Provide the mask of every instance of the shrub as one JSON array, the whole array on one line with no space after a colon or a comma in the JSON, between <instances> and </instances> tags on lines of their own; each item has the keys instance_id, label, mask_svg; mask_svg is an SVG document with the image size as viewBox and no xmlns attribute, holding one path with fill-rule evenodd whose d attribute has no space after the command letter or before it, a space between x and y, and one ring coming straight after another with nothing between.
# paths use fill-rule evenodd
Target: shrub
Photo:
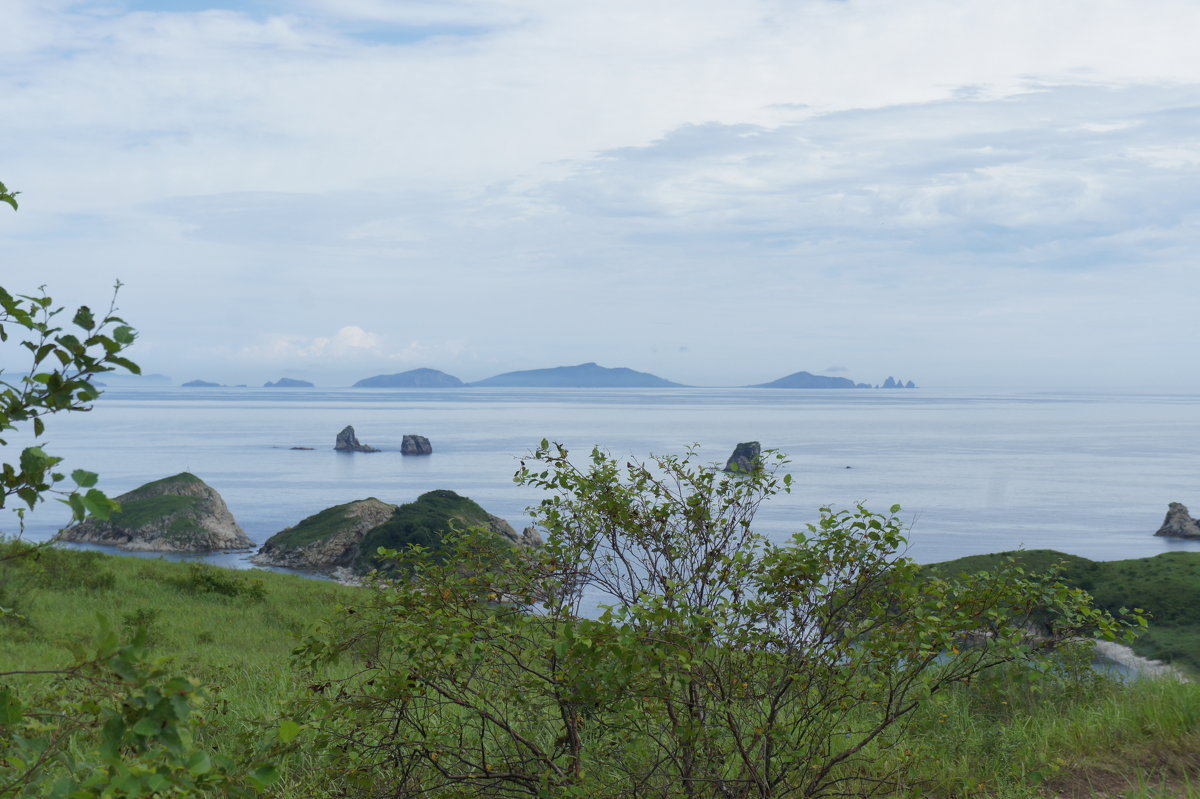
<instances>
[{"instance_id":1,"label":"shrub","mask_svg":"<svg viewBox=\"0 0 1200 799\"><path fill-rule=\"evenodd\" d=\"M376 581L370 605L347 609L297 652L312 669L348 653L359 661L352 677L336 684L314 679L313 722L323 742L350 764L341 779L356 795L756 797L861 795L878 791L897 775L873 771L872 753L890 745L915 709L934 695L1002 664L1033 661L1081 631L1115 638L1122 626L1091 607L1081 591L1029 579L1015 566L951 581L922 577L916 564L897 554L905 544L896 514L821 509L821 520L779 545L753 531L753 517L761 502L791 484L775 467L732 477L694 463L693 454L622 465L596 450L585 469L572 464L563 448L544 443L516 475L519 482L549 493L535 512L548 544L532 553L501 546L480 530L451 537L438 559L418 547L392 554L408 579ZM1027 631L1034 610L1045 615L1046 633L1035 639Z\"/></svg>"},{"instance_id":2,"label":"shrub","mask_svg":"<svg viewBox=\"0 0 1200 799\"><path fill-rule=\"evenodd\" d=\"M230 570L205 563L192 562L188 564L186 573L180 577L172 578L173 583L184 590L194 594L216 594L228 597L244 598L256 602L263 601L268 594L262 580L242 576Z\"/></svg>"}]
</instances>

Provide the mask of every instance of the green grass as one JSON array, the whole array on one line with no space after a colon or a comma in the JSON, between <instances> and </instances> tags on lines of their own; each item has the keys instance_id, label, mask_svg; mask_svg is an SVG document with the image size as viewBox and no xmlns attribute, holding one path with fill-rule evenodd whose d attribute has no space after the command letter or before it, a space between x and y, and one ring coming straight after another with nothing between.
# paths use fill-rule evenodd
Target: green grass
<instances>
[{"instance_id":1,"label":"green grass","mask_svg":"<svg viewBox=\"0 0 1200 799\"><path fill-rule=\"evenodd\" d=\"M111 523L124 528L139 528L171 514L182 512L193 508L201 501L199 497L171 495L160 495L137 499L127 500L122 503L122 511L111 515Z\"/></svg>"},{"instance_id":2,"label":"green grass","mask_svg":"<svg viewBox=\"0 0 1200 799\"><path fill-rule=\"evenodd\" d=\"M239 572L204 564L116 556L89 551L43 549L34 554L0 563L0 605L13 608L21 619L0 619L0 664L4 670L50 668L72 662L72 647L93 638L98 628L97 615L104 615L114 627L130 632L140 624L147 629L152 653L171 656L188 675L229 688L238 685L237 702L256 705L271 697L283 699L270 687L290 671L289 655L303 631L332 613L337 604L352 601L360 590L330 582L259 570Z\"/></svg>"},{"instance_id":3,"label":"green grass","mask_svg":"<svg viewBox=\"0 0 1200 799\"><path fill-rule=\"evenodd\" d=\"M1134 643L1133 648L1140 655L1174 663L1200 672L1200 552L1169 552L1148 558L1117 561L1095 561L1050 550L1028 550L973 556L922 567L931 574L943 576L994 570L1003 559L1011 558L1030 573L1045 573L1059 563L1063 568L1061 578L1066 584L1089 591L1098 607L1116 615L1134 607L1143 609L1149 613L1149 631Z\"/></svg>"},{"instance_id":4,"label":"green grass","mask_svg":"<svg viewBox=\"0 0 1200 799\"><path fill-rule=\"evenodd\" d=\"M328 508L312 516L306 518L294 526L278 533L271 537L271 545L289 548L295 548L304 546L336 534L343 528L349 519L350 502Z\"/></svg>"},{"instance_id":5,"label":"green grass","mask_svg":"<svg viewBox=\"0 0 1200 799\"><path fill-rule=\"evenodd\" d=\"M187 485L203 484L202 480L189 472L183 472L178 474L147 483L139 487L136 491L140 491L173 488L179 487Z\"/></svg>"},{"instance_id":6,"label":"green grass","mask_svg":"<svg viewBox=\"0 0 1200 799\"><path fill-rule=\"evenodd\" d=\"M124 636L144 627L154 656L169 659L174 670L205 682L215 701L210 707L213 723L202 731L212 745L229 752L272 733L280 717L296 718L297 701L314 696L311 676L294 667L291 654L302 636L341 606L354 608L366 601L368 590L266 571L231 571L196 562L173 562L64 549L43 549L32 555L0 562L0 606L12 608L21 618L0 618L0 670L59 668L74 661L73 650L95 637L99 612ZM1014 667L997 670L933 698L911 718L902 737L872 751L871 776L884 776L906 768L899 794L908 797L1022 799L1037 797L1105 797L1131 799L1200 796L1200 684L1164 680L1119 684L1090 671L1083 652L1062 659L1053 671L1034 673ZM347 754L335 748L326 750L306 731L283 762L284 776L268 796L333 798L345 789L340 776ZM1190 567L1188 558L1168 557L1120 564L1111 582L1128 590L1158 575L1174 575L1186 585ZM1079 579L1110 576L1082 559L1066 558ZM1031 567L1045 567L1059 557L1055 552L1018 553ZM356 670L367 653L347 652L341 667ZM986 558L966 561L978 569L997 562ZM0 543L0 557L17 545Z\"/></svg>"}]
</instances>

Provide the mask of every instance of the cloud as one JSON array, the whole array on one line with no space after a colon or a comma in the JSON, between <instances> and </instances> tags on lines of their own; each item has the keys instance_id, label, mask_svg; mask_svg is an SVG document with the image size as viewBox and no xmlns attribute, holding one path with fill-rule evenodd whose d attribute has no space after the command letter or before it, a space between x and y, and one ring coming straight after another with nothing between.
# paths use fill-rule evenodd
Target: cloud
<instances>
[{"instance_id":1,"label":"cloud","mask_svg":"<svg viewBox=\"0 0 1200 799\"><path fill-rule=\"evenodd\" d=\"M238 359L256 362L301 361L321 360L377 354L383 340L379 335L368 332L357 326L345 326L329 337L307 337L293 334L277 333L262 334L258 343L241 348L235 355Z\"/></svg>"},{"instance_id":2,"label":"cloud","mask_svg":"<svg viewBox=\"0 0 1200 799\"><path fill-rule=\"evenodd\" d=\"M790 0L577 4L530 0L483 2L216 2L41 2L11 0L0 50L0 105L10 162L1 178L24 193L21 213L4 219L3 262L36 265L38 279L87 301L121 277L123 311L144 334L138 345L153 358L328 369L406 364L491 372L589 360L655 371L687 383L751 383L825 363L852 363L864 382L900 370L927 385L934 374L1026 375L1053 360L1099 374L1118 353L1148 364L1200 332L1200 318L1183 313L1168 326L1144 325L1165 303L1200 291L1193 263L1200 205L1200 53L1192 41L1200 7L1188 0L1085 2L950 0Z\"/></svg>"}]
</instances>

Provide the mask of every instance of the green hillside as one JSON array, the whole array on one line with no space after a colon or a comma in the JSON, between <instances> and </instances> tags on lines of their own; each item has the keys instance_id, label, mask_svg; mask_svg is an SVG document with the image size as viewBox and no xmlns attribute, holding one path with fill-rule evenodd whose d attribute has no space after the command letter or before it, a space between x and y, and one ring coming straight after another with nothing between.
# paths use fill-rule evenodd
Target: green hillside
<instances>
[{"instance_id":1,"label":"green hillside","mask_svg":"<svg viewBox=\"0 0 1200 799\"><path fill-rule=\"evenodd\" d=\"M963 573L993 571L1004 559L1012 559L1031 573L1044 573L1057 566L1061 566L1063 582L1091 593L1097 606L1115 614L1126 608L1141 608L1148 612L1150 625L1148 630L1132 646L1139 655L1175 663L1200 672L1200 552L1169 552L1146 558L1116 561L1096 561L1051 550L1027 550L973 556L925 566L929 573L945 577Z\"/></svg>"}]
</instances>

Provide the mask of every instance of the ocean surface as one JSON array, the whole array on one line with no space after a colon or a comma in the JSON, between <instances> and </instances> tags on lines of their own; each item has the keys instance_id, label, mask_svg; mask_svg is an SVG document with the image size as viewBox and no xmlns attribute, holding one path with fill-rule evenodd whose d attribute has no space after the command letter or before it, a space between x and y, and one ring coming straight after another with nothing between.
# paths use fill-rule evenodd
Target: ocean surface
<instances>
[{"instance_id":1,"label":"ocean surface","mask_svg":"<svg viewBox=\"0 0 1200 799\"><path fill-rule=\"evenodd\" d=\"M723 464L737 442L754 440L788 454L795 488L765 504L757 517L759 531L780 540L817 518L820 506L853 507L857 502L880 511L899 503L913 559L928 562L1022 547L1047 548L1103 560L1151 556L1171 549L1200 549L1200 543L1153 538L1171 500L1200 506L1200 393L1042 393L915 390L615 389L445 389L441 390L110 388L88 414L64 414L48 419L43 448L66 459L62 466L100 472L100 488L114 497L145 482L183 471L193 472L218 490L243 528L258 543L328 506L370 496L402 504L431 489L454 489L521 529L539 495L511 480L521 458L545 438L562 443L582 460L596 444L620 459L679 453L695 443L702 461ZM51 501L28 515L23 536L44 541L70 518L64 505ZM371 455L333 452L335 434L352 424L360 440L383 451ZM398 452L405 433L426 435L435 449L431 456L405 457ZM250 569L245 553L204 556L223 565ZM3 511L0 532L17 534L16 516ZM30 439L11 434L6 461Z\"/></svg>"}]
</instances>

